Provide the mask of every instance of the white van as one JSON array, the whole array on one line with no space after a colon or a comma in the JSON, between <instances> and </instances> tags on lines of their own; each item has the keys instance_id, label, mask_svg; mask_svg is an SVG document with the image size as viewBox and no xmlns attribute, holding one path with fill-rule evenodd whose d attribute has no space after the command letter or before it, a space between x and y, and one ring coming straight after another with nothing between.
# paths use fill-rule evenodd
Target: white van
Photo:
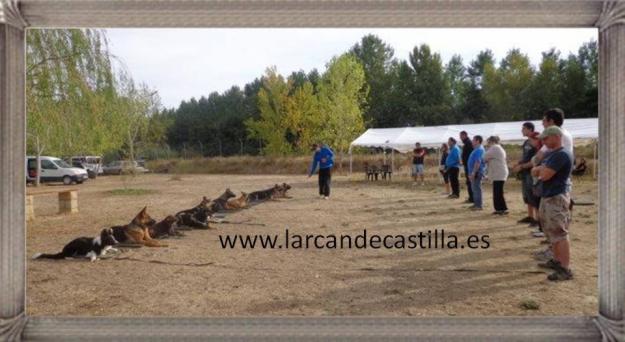
<instances>
[{"instance_id":1,"label":"white van","mask_svg":"<svg viewBox=\"0 0 625 342\"><path fill-rule=\"evenodd\" d=\"M40 182L62 182L67 185L74 183L80 184L89 178L86 170L81 168L73 167L59 158L47 156L40 156L41 168ZM27 182L35 182L37 169L37 158L34 156L26 156L26 174Z\"/></svg>"},{"instance_id":2,"label":"white van","mask_svg":"<svg viewBox=\"0 0 625 342\"><path fill-rule=\"evenodd\" d=\"M85 169L88 171L90 178L95 178L95 176L103 173L102 164L102 160L101 156L74 156L70 159L72 166Z\"/></svg>"}]
</instances>

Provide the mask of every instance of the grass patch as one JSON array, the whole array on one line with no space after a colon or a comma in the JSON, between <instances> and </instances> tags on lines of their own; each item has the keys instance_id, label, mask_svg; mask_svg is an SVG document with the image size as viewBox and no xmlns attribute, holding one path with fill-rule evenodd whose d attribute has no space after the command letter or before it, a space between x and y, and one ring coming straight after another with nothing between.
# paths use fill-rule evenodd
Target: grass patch
<instances>
[{"instance_id":1,"label":"grass patch","mask_svg":"<svg viewBox=\"0 0 625 342\"><path fill-rule=\"evenodd\" d=\"M157 192L156 190L143 189L135 188L124 188L120 189L115 189L108 191L108 194L118 196L139 196L144 195L153 194Z\"/></svg>"},{"instance_id":2,"label":"grass patch","mask_svg":"<svg viewBox=\"0 0 625 342\"><path fill-rule=\"evenodd\" d=\"M538 310L540 309L540 305L535 300L531 299L527 299L522 301L521 302L519 306L523 309L526 310Z\"/></svg>"}]
</instances>

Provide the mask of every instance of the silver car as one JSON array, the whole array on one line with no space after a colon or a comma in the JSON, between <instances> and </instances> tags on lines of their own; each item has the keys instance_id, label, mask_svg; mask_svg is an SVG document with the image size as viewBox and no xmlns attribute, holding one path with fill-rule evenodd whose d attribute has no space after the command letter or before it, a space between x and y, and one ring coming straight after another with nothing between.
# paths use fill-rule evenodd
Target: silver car
<instances>
[{"instance_id":1,"label":"silver car","mask_svg":"<svg viewBox=\"0 0 625 342\"><path fill-rule=\"evenodd\" d=\"M149 172L149 170L141 166L135 161L113 161L107 165L102 167L103 173L109 175L117 175L135 173L145 173Z\"/></svg>"}]
</instances>

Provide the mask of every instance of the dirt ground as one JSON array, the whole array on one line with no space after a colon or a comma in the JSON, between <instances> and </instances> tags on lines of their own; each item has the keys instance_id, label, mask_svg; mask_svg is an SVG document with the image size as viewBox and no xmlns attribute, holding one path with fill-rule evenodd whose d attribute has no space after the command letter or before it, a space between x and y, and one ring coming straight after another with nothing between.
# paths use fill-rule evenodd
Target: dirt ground
<instances>
[{"instance_id":1,"label":"dirt ground","mask_svg":"<svg viewBox=\"0 0 625 342\"><path fill-rule=\"evenodd\" d=\"M573 281L553 284L546 280L547 273L536 266L530 253L543 247L539 239L530 237L531 229L515 222L525 216L518 181L510 180L506 186L506 197L511 212L506 218L492 215L491 186L484 186L486 211L470 212L462 202L465 190L459 200L446 199L439 184L412 186L409 181L378 182L350 181L345 177L334 177L332 199L318 199L315 178L270 175L260 176L190 175L175 176L151 174L130 180L118 177L102 177L78 186L80 213L72 215L59 215L56 194L36 195L36 219L27 225L27 253L56 252L77 236L96 236L102 227L127 223L146 204L150 215L156 219L196 205L204 195L214 199L228 186L237 192L261 189L281 181L292 184L291 199L267 202L227 216L229 221L246 223L213 225L216 229L190 231L185 238L164 240L171 245L167 248L126 249L114 258L90 262L86 260L28 261L28 315L184 316L309 315L371 315L394 316L479 315L591 315L597 312L597 205L576 207L571 230ZM218 234L283 234L286 227L291 233L314 234L360 234L362 230L383 235L412 234L437 228L465 239L471 234L489 234L490 249L426 249L262 250L221 249ZM574 183L574 197L581 202L597 202L596 182L585 180ZM123 188L124 184L132 188L154 190L149 195L112 195L110 190ZM65 186L45 186L28 192L60 190ZM527 309L528 303L539 305L537 310Z\"/></svg>"}]
</instances>

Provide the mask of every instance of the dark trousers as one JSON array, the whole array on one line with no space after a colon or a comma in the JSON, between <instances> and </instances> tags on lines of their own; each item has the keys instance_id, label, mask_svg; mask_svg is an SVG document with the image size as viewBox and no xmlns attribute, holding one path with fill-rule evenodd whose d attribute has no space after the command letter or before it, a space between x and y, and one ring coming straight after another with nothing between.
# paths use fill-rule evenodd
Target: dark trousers
<instances>
[{"instance_id":1,"label":"dark trousers","mask_svg":"<svg viewBox=\"0 0 625 342\"><path fill-rule=\"evenodd\" d=\"M505 181L493 181L493 199L494 207L495 211L503 211L508 210L505 200L504 195L504 187Z\"/></svg>"},{"instance_id":2,"label":"dark trousers","mask_svg":"<svg viewBox=\"0 0 625 342\"><path fill-rule=\"evenodd\" d=\"M326 168L322 169L319 169L318 175L319 177L319 194L325 196L329 196L330 194L331 172L331 168Z\"/></svg>"},{"instance_id":3,"label":"dark trousers","mask_svg":"<svg viewBox=\"0 0 625 342\"><path fill-rule=\"evenodd\" d=\"M465 176L466 180L466 184L469 197L468 200L472 202L473 202L473 193L471 185L471 182L468 176L469 174L467 165L465 165L464 168Z\"/></svg>"},{"instance_id":4,"label":"dark trousers","mask_svg":"<svg viewBox=\"0 0 625 342\"><path fill-rule=\"evenodd\" d=\"M459 168L452 167L447 170L449 177L449 181L451 185L453 195L458 195L459 197L460 192L459 185L459 181L458 176L459 178Z\"/></svg>"}]
</instances>

